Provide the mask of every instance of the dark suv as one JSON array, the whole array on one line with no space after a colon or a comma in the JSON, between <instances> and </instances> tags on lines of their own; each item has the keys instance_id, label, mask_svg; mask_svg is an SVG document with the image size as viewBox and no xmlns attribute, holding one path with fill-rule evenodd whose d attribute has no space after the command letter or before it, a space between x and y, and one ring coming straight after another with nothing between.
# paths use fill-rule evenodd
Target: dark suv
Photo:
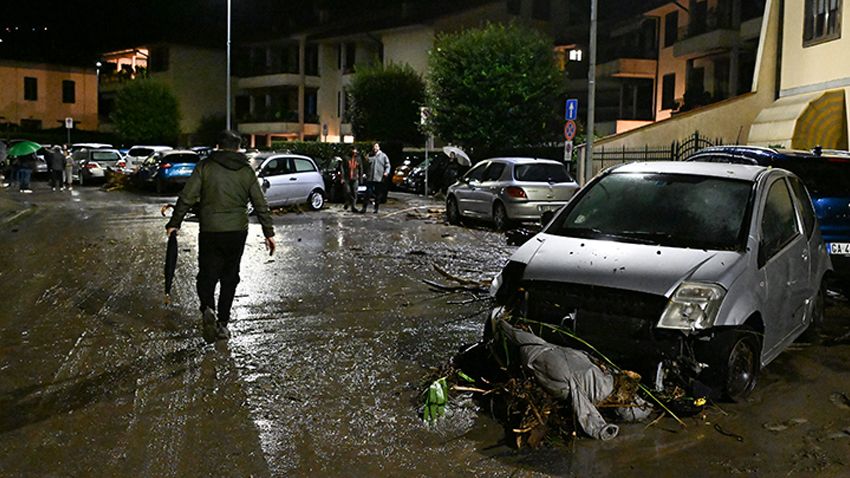
<instances>
[{"instance_id":1,"label":"dark suv","mask_svg":"<svg viewBox=\"0 0 850 478\"><path fill-rule=\"evenodd\" d=\"M836 279L846 295L850 296L850 152L845 151L823 150L816 148L812 151L787 150L746 146L719 146L704 149L692 156L689 161L725 162L743 164L754 164L781 168L792 172L802 179L809 192L819 223L820 230L832 262Z\"/></svg>"}]
</instances>

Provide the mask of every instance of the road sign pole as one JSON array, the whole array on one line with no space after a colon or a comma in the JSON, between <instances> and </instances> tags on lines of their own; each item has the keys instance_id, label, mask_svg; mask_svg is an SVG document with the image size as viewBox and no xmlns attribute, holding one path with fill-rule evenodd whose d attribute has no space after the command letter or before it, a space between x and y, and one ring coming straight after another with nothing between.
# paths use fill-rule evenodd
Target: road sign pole
<instances>
[{"instance_id":1,"label":"road sign pole","mask_svg":"<svg viewBox=\"0 0 850 478\"><path fill-rule=\"evenodd\" d=\"M592 164L595 121L596 66L597 32L597 0L591 0L590 30L589 49L588 90L588 108L586 134L585 163L584 177L581 178L584 184L589 180L593 170Z\"/></svg>"}]
</instances>

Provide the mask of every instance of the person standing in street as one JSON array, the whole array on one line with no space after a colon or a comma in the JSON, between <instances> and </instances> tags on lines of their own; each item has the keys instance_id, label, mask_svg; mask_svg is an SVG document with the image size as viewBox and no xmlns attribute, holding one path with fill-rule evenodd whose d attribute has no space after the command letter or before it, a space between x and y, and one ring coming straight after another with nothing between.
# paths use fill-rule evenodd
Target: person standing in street
<instances>
[{"instance_id":1,"label":"person standing in street","mask_svg":"<svg viewBox=\"0 0 850 478\"><path fill-rule=\"evenodd\" d=\"M220 133L217 149L206 159L198 163L180 195L166 228L167 237L177 233L185 216L196 203L199 207L200 230L198 240L198 254L199 270L196 283L202 317L202 336L207 343L231 338L228 326L231 316L231 308L239 280L239 268L248 232L248 220L247 203L250 202L261 224L267 250L272 255L275 249L274 232L270 211L254 171L251 167L246 156L238 151L241 145L241 137L230 130ZM220 285L217 313L214 294L217 283Z\"/></svg>"},{"instance_id":2,"label":"person standing in street","mask_svg":"<svg viewBox=\"0 0 850 478\"><path fill-rule=\"evenodd\" d=\"M369 156L369 164L366 170L366 195L361 213L365 213L370 200L374 202L374 213L378 213L379 205L381 198L381 187L389 174L390 168L390 161L386 154L382 152L378 143L373 144L372 155Z\"/></svg>"},{"instance_id":3,"label":"person standing in street","mask_svg":"<svg viewBox=\"0 0 850 478\"><path fill-rule=\"evenodd\" d=\"M68 155L67 147L63 147L62 153L66 160L65 159L64 175L65 185L69 191L73 189L72 185L73 177L73 169L74 165L73 158Z\"/></svg>"},{"instance_id":4,"label":"person standing in street","mask_svg":"<svg viewBox=\"0 0 850 478\"><path fill-rule=\"evenodd\" d=\"M356 204L357 200L357 193L359 186L359 180L363 172L362 160L357 149L354 148L349 159L342 162L342 173L346 195L345 210L350 206L352 212L357 212Z\"/></svg>"},{"instance_id":5,"label":"person standing in street","mask_svg":"<svg viewBox=\"0 0 850 478\"><path fill-rule=\"evenodd\" d=\"M58 187L64 190L63 181L63 174L66 162L66 159L59 146L56 146L49 150L46 159L51 176L52 190L56 191Z\"/></svg>"},{"instance_id":6,"label":"person standing in street","mask_svg":"<svg viewBox=\"0 0 850 478\"><path fill-rule=\"evenodd\" d=\"M18 177L20 192L25 193L32 193L30 186L31 178L33 170L36 168L37 160L34 152L30 154L18 157Z\"/></svg>"}]
</instances>

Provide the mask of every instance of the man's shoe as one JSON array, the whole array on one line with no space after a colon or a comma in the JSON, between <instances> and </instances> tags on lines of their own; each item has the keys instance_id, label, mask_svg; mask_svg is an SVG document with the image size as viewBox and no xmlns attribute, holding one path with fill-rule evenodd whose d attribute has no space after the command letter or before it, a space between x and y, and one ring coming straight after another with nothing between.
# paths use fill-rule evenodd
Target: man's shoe
<instances>
[{"instance_id":1,"label":"man's shoe","mask_svg":"<svg viewBox=\"0 0 850 478\"><path fill-rule=\"evenodd\" d=\"M25 189L20 191L23 193L28 194L29 194L33 192L33 191L29 189Z\"/></svg>"},{"instance_id":2,"label":"man's shoe","mask_svg":"<svg viewBox=\"0 0 850 478\"><path fill-rule=\"evenodd\" d=\"M217 324L217 317L215 312L207 306L202 313L202 336L207 343L211 343L215 342L218 335Z\"/></svg>"},{"instance_id":3,"label":"man's shoe","mask_svg":"<svg viewBox=\"0 0 850 478\"><path fill-rule=\"evenodd\" d=\"M217 322L217 340L228 340L231 338L231 334L226 324L221 322Z\"/></svg>"},{"instance_id":4,"label":"man's shoe","mask_svg":"<svg viewBox=\"0 0 850 478\"><path fill-rule=\"evenodd\" d=\"M11 184L7 182L3 182L5 183L2 183L2 187L4 188L8 188L10 185Z\"/></svg>"}]
</instances>

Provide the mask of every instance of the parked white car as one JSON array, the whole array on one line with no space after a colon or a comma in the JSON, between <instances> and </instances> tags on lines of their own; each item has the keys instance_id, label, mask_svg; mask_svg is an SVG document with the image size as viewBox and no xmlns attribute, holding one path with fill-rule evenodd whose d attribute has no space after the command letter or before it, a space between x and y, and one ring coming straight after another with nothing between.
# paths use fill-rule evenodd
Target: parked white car
<instances>
[{"instance_id":1,"label":"parked white car","mask_svg":"<svg viewBox=\"0 0 850 478\"><path fill-rule=\"evenodd\" d=\"M169 146L158 146L136 145L131 147L124 157L124 164L119 166L128 169L132 169L136 166L138 166L147 158L153 154L159 152L171 151L173 148Z\"/></svg>"},{"instance_id":2,"label":"parked white car","mask_svg":"<svg viewBox=\"0 0 850 478\"><path fill-rule=\"evenodd\" d=\"M116 169L121 159L120 151L113 149L100 148L102 149L80 149L72 154L72 159L79 170L78 174L80 185L90 181L105 178L107 169Z\"/></svg>"},{"instance_id":3,"label":"parked white car","mask_svg":"<svg viewBox=\"0 0 850 478\"><path fill-rule=\"evenodd\" d=\"M273 153L260 154L256 159L258 166L257 170L258 178L270 207L307 203L312 210L318 210L322 208L325 201L324 180L315 163L310 157L300 155Z\"/></svg>"}]
</instances>

